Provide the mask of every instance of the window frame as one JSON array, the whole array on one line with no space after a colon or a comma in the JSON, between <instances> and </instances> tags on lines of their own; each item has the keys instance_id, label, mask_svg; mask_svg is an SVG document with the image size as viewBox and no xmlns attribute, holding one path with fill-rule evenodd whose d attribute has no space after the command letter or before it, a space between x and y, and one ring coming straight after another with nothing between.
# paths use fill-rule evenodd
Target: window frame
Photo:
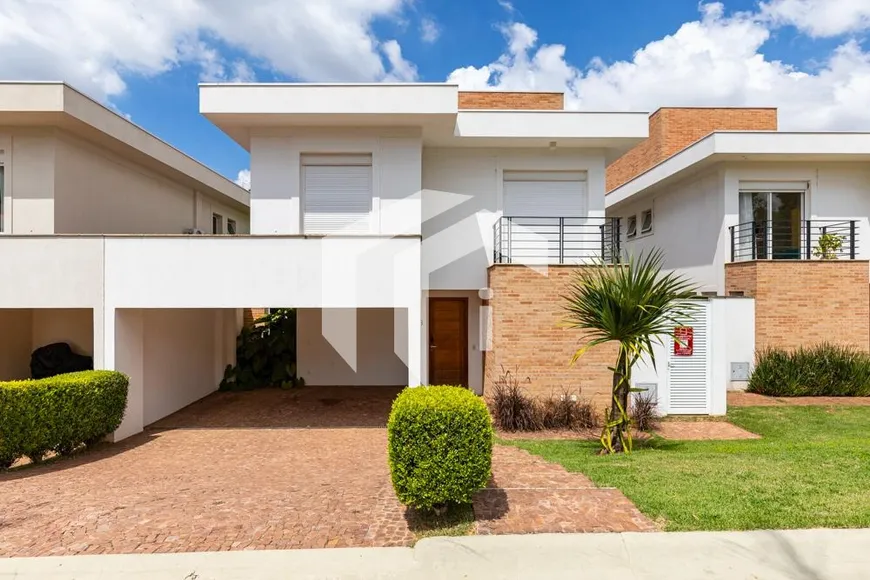
<instances>
[{"instance_id":1,"label":"window frame","mask_svg":"<svg viewBox=\"0 0 870 580\"><path fill-rule=\"evenodd\" d=\"M633 214L626 218L626 239L633 239L637 237L637 214ZM632 225L634 226L632 229Z\"/></svg>"},{"instance_id":2,"label":"window frame","mask_svg":"<svg viewBox=\"0 0 870 580\"><path fill-rule=\"evenodd\" d=\"M212 235L222 235L224 232L223 220L223 216L213 211L212 218Z\"/></svg>"},{"instance_id":3,"label":"window frame","mask_svg":"<svg viewBox=\"0 0 870 580\"><path fill-rule=\"evenodd\" d=\"M640 215L640 235L648 235L653 233L654 225L654 217L653 210L651 207L647 209L642 211ZM645 229L644 218L647 214L649 217L649 227Z\"/></svg>"}]
</instances>

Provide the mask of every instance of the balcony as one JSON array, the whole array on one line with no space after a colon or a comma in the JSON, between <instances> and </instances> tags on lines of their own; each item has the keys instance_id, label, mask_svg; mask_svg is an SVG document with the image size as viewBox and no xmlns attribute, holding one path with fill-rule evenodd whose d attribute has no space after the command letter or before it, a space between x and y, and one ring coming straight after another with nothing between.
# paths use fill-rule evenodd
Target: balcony
<instances>
[{"instance_id":1,"label":"balcony","mask_svg":"<svg viewBox=\"0 0 870 580\"><path fill-rule=\"evenodd\" d=\"M494 224L494 251L493 260L495 264L567 264L618 263L620 255L620 218L594 218L502 216Z\"/></svg>"},{"instance_id":2,"label":"balcony","mask_svg":"<svg viewBox=\"0 0 870 580\"><path fill-rule=\"evenodd\" d=\"M858 233L859 229L857 220L807 220L803 221L781 220L757 221L743 223L729 227L731 261L769 260L856 259L858 252Z\"/></svg>"}]
</instances>

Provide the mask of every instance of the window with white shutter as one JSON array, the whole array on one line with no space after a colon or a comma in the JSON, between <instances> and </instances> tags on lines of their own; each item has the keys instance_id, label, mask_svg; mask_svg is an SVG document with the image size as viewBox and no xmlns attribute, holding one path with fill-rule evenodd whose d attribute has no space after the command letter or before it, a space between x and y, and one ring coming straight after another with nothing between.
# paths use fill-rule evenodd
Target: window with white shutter
<instances>
[{"instance_id":1,"label":"window with white shutter","mask_svg":"<svg viewBox=\"0 0 870 580\"><path fill-rule=\"evenodd\" d=\"M371 233L373 196L372 191L372 155L302 155L302 179L303 231L307 234L355 233Z\"/></svg>"}]
</instances>

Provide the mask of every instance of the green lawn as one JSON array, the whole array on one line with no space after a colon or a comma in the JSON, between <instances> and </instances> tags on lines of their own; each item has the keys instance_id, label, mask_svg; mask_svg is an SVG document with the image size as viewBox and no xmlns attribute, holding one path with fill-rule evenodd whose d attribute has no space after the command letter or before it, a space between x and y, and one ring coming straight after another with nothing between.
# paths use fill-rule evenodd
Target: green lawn
<instances>
[{"instance_id":1,"label":"green lawn","mask_svg":"<svg viewBox=\"0 0 870 580\"><path fill-rule=\"evenodd\" d=\"M632 456L597 456L598 442L555 441L516 441L511 443L563 465L570 471L581 471L600 486L620 488L649 518L662 522L666 530L730 530L825 527L870 527L870 407L752 407L729 410L729 421L764 437L760 440L705 442L678 442L655 438L643 445L637 443Z\"/></svg>"}]
</instances>

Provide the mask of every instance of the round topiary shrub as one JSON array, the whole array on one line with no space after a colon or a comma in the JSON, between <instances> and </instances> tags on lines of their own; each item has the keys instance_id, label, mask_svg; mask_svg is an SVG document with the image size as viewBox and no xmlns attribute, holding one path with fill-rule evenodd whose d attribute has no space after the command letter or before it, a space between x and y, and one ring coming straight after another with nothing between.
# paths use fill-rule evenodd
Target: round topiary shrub
<instances>
[{"instance_id":1,"label":"round topiary shrub","mask_svg":"<svg viewBox=\"0 0 870 580\"><path fill-rule=\"evenodd\" d=\"M492 422L484 401L472 392L462 387L446 386L423 386L405 389L394 401L388 423L388 448L392 482L398 498L405 505L424 510L442 507L450 503L470 503L475 492L485 487L491 475L493 436Z\"/></svg>"}]
</instances>

